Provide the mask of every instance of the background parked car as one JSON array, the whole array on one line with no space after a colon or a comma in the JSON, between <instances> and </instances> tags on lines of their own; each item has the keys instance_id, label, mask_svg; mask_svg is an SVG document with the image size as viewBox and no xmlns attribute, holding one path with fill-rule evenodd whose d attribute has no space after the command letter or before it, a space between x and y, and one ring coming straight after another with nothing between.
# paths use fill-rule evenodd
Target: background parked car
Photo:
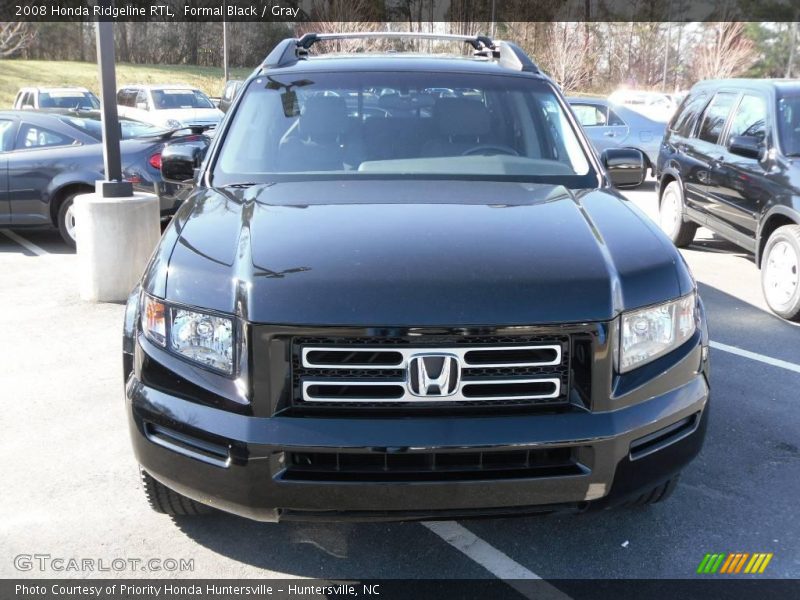
<instances>
[{"instance_id":1,"label":"background parked car","mask_svg":"<svg viewBox=\"0 0 800 600\"><path fill-rule=\"evenodd\" d=\"M118 111L120 116L163 127L174 129L190 126L217 126L223 115L222 111L215 107L207 95L199 89L179 84L168 84L166 85L134 85L122 87L117 94Z\"/></svg>"},{"instance_id":2,"label":"background parked car","mask_svg":"<svg viewBox=\"0 0 800 600\"><path fill-rule=\"evenodd\" d=\"M659 156L660 225L677 246L691 244L698 226L702 225L754 254L761 271L762 288L768 305L777 314L788 319L800 320L800 151L800 80L726 80L701 82L694 87L671 122Z\"/></svg>"},{"instance_id":3,"label":"background parked car","mask_svg":"<svg viewBox=\"0 0 800 600\"><path fill-rule=\"evenodd\" d=\"M76 195L93 191L97 180L102 179L104 169L99 112L63 114L31 111L1 111L0 116L0 226L42 226L57 227L65 241L72 246L75 242L74 219L72 209L73 199ZM121 123L123 175L139 191L156 192L160 195L162 217L172 215L181 201L178 185L164 183L160 175L161 153L164 143L174 133L148 125L123 119Z\"/></svg>"},{"instance_id":4,"label":"background parked car","mask_svg":"<svg viewBox=\"0 0 800 600\"><path fill-rule=\"evenodd\" d=\"M568 100L576 116L599 154L611 147L633 148L643 151L648 161L648 167L654 174L660 146L666 127L666 123L651 119L624 106L616 105L603 98L573 97Z\"/></svg>"},{"instance_id":5,"label":"background parked car","mask_svg":"<svg viewBox=\"0 0 800 600\"><path fill-rule=\"evenodd\" d=\"M239 91L243 82L242 80L229 80L226 84L219 102L218 107L222 112L226 112L235 98Z\"/></svg>"},{"instance_id":6,"label":"background parked car","mask_svg":"<svg viewBox=\"0 0 800 600\"><path fill-rule=\"evenodd\" d=\"M100 100L86 88L78 87L24 87L18 91L12 108L21 110L26 109L70 109L95 110L100 108Z\"/></svg>"},{"instance_id":7,"label":"background parked car","mask_svg":"<svg viewBox=\"0 0 800 600\"><path fill-rule=\"evenodd\" d=\"M668 94L650 91L630 90L617 90L608 97L609 102L619 105L623 105L651 119L666 122L672 117L678 105L672 97Z\"/></svg>"}]
</instances>

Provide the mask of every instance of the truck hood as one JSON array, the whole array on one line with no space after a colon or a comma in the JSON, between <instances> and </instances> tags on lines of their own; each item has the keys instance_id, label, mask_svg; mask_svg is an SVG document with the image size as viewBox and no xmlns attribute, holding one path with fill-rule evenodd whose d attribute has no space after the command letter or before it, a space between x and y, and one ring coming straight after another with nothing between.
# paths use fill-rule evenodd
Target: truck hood
<instances>
[{"instance_id":1,"label":"truck hood","mask_svg":"<svg viewBox=\"0 0 800 600\"><path fill-rule=\"evenodd\" d=\"M146 287L170 301L237 314L252 322L301 325L438 326L520 325L610 320L623 310L665 301L689 292L695 285L678 251L644 215L614 192L600 190L572 192L562 187L516 182L371 181L280 183L233 191L198 189L173 222L174 231L164 237L175 241L167 268L162 269L161 280L146 278Z\"/></svg>"}]
</instances>

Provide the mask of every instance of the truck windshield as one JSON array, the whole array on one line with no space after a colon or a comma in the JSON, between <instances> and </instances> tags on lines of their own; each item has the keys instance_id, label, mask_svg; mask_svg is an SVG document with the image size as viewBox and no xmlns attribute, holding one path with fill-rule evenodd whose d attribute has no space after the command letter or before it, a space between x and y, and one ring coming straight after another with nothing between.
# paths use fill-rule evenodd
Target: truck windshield
<instances>
[{"instance_id":1,"label":"truck windshield","mask_svg":"<svg viewBox=\"0 0 800 600\"><path fill-rule=\"evenodd\" d=\"M84 109L88 110L100 108L99 98L88 92L64 91L52 91L50 92L41 92L39 96L39 104L40 108Z\"/></svg>"},{"instance_id":2,"label":"truck windshield","mask_svg":"<svg viewBox=\"0 0 800 600\"><path fill-rule=\"evenodd\" d=\"M575 187L597 186L597 178L584 149L549 83L527 77L461 73L403 72L314 73L263 75L251 81L227 131L213 173L214 185L221 186L240 181L263 182L274 180L339 176L422 177L443 177L545 181Z\"/></svg>"}]
</instances>

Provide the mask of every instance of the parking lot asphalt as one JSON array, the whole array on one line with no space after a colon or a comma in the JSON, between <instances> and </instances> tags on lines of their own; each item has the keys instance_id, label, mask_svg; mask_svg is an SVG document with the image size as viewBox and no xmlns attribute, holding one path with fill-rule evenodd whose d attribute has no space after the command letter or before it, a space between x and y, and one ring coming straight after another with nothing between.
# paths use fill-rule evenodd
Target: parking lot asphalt
<instances>
[{"instance_id":1,"label":"parking lot asphalt","mask_svg":"<svg viewBox=\"0 0 800 600\"><path fill-rule=\"evenodd\" d=\"M551 578L692 578L705 552L774 552L764 576L800 578L800 520L796 519L800 484L800 328L769 314L761 295L758 272L751 257L702 229L695 244L683 252L697 279L709 315L712 349L712 402L707 440L700 457L688 467L672 499L655 507L573 515L449 522L438 528L416 523L384 524L262 524L223 514L197 519L174 519L151 512L144 500L128 438L121 383L121 304L86 304L77 297L76 256L62 245L56 232L17 231L9 237L0 230L0 332L0 394L2 398L0 451L5 458L0 503L0 577L109 576L99 572L18 571L13 558L21 554L45 554L55 558L194 559L194 572L120 571L119 576L382 578L482 578L504 573ZM625 195L649 215L655 215L656 199L652 182Z\"/></svg>"}]
</instances>

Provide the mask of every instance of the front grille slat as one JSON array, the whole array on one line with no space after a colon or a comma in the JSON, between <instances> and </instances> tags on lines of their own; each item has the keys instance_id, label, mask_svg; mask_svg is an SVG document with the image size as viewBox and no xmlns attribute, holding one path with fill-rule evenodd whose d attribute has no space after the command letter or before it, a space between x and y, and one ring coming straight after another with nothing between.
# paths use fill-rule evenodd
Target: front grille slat
<instances>
[{"instance_id":1,"label":"front grille slat","mask_svg":"<svg viewBox=\"0 0 800 600\"><path fill-rule=\"evenodd\" d=\"M432 336L428 338L327 338L295 337L292 341L292 359L293 405L325 408L350 406L384 408L455 406L557 406L569 404L570 338L567 334L548 336L463 336ZM420 355L425 355L428 366L423 372L445 374L445 364L450 375L446 385L431 385L422 392L419 383Z\"/></svg>"},{"instance_id":2,"label":"front grille slat","mask_svg":"<svg viewBox=\"0 0 800 600\"><path fill-rule=\"evenodd\" d=\"M355 350L351 347L310 347L302 348L302 363L305 368L341 368L378 369L402 367L407 364L409 357L425 348L405 348L401 349L369 347ZM462 364L468 367L528 367L558 365L562 360L562 346L557 344L541 345L531 346L493 346L467 348L449 347L440 349L459 358Z\"/></svg>"}]
</instances>

